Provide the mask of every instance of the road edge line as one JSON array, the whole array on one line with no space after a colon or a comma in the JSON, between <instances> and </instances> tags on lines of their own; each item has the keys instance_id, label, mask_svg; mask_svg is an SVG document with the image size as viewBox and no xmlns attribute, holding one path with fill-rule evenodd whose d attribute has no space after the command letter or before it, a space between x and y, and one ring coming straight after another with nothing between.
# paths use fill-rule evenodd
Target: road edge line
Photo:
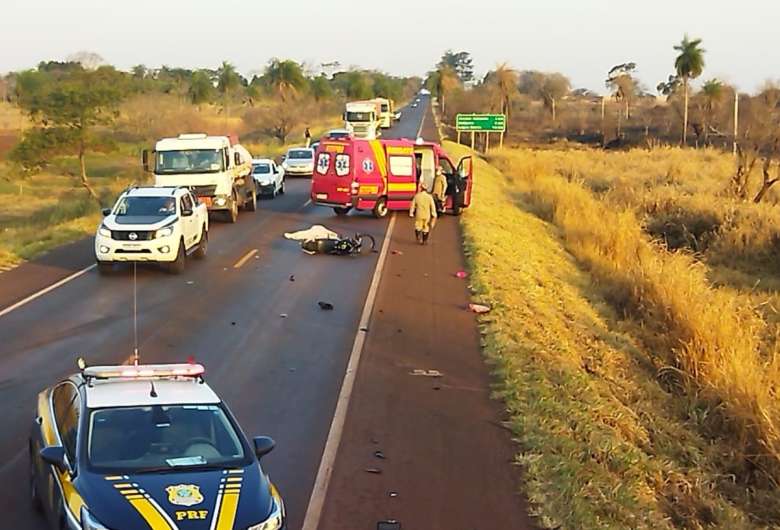
<instances>
[{"instance_id":1,"label":"road edge line","mask_svg":"<svg viewBox=\"0 0 780 530\"><path fill-rule=\"evenodd\" d=\"M93 263L93 264L86 267L54 283L44 288L1 310L0 311L0 317L2 317L21 307L50 292L94 269L97 265Z\"/></svg>"},{"instance_id":2,"label":"road edge line","mask_svg":"<svg viewBox=\"0 0 780 530\"><path fill-rule=\"evenodd\" d=\"M394 214L390 220L365 302L352 348L328 435L305 515L302 530L317 530L322 514L329 484L333 470L336 456L342 436L351 397L367 333L368 325L372 314L396 219Z\"/></svg>"}]
</instances>

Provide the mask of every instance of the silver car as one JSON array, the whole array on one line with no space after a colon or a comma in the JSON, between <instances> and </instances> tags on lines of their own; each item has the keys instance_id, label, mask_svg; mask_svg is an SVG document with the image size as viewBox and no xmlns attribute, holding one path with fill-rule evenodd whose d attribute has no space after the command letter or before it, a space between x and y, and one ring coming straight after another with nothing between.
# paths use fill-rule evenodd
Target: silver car
<instances>
[{"instance_id":1,"label":"silver car","mask_svg":"<svg viewBox=\"0 0 780 530\"><path fill-rule=\"evenodd\" d=\"M304 148L292 148L288 150L283 162L282 166L287 176L306 176L311 177L314 171L314 150L310 148Z\"/></svg>"}]
</instances>

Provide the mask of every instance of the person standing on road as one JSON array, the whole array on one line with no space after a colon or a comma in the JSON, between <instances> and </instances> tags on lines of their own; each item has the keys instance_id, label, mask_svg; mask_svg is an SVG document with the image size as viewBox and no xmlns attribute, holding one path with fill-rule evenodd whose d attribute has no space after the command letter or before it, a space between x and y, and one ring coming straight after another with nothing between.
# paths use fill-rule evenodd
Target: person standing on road
<instances>
[{"instance_id":1,"label":"person standing on road","mask_svg":"<svg viewBox=\"0 0 780 530\"><path fill-rule=\"evenodd\" d=\"M306 126L304 133L307 148L310 147L311 143L311 134L310 129Z\"/></svg>"},{"instance_id":2,"label":"person standing on road","mask_svg":"<svg viewBox=\"0 0 780 530\"><path fill-rule=\"evenodd\" d=\"M410 208L410 217L415 218L415 235L418 243L423 244L427 243L430 233L435 224L437 217L436 205L433 198L424 185L420 184L417 194L413 198Z\"/></svg>"},{"instance_id":3,"label":"person standing on road","mask_svg":"<svg viewBox=\"0 0 780 530\"><path fill-rule=\"evenodd\" d=\"M447 181L444 175L441 167L437 167L433 184L433 196L437 210L440 213L444 212L446 197L447 185Z\"/></svg>"}]
</instances>

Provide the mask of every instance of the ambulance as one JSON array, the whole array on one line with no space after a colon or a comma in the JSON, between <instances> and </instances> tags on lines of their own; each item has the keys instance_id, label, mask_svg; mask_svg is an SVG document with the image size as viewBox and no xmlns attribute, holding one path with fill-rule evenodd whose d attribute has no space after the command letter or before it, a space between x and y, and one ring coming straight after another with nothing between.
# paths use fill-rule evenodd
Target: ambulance
<instances>
[{"instance_id":1,"label":"ambulance","mask_svg":"<svg viewBox=\"0 0 780 530\"><path fill-rule=\"evenodd\" d=\"M471 156L465 156L455 165L438 143L402 139L372 140L353 138L337 138L324 137L315 154L316 164L312 182L311 199L315 204L332 208L337 215L345 215L352 210L373 212L375 217L383 218L391 211L408 209L420 182L431 191L436 168L441 167L448 183L445 209L459 216L463 208L470 206L473 181L473 166Z\"/></svg>"}]
</instances>

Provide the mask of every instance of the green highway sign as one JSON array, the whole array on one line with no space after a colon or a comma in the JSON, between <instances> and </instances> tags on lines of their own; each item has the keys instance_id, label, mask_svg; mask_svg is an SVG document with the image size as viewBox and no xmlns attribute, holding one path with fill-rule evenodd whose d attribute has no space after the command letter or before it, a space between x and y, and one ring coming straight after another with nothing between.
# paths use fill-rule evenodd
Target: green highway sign
<instances>
[{"instance_id":1,"label":"green highway sign","mask_svg":"<svg viewBox=\"0 0 780 530\"><path fill-rule=\"evenodd\" d=\"M506 129L506 116L503 114L458 114L456 117L456 130L461 132L465 131L468 132L472 131L479 132L504 132Z\"/></svg>"}]
</instances>

